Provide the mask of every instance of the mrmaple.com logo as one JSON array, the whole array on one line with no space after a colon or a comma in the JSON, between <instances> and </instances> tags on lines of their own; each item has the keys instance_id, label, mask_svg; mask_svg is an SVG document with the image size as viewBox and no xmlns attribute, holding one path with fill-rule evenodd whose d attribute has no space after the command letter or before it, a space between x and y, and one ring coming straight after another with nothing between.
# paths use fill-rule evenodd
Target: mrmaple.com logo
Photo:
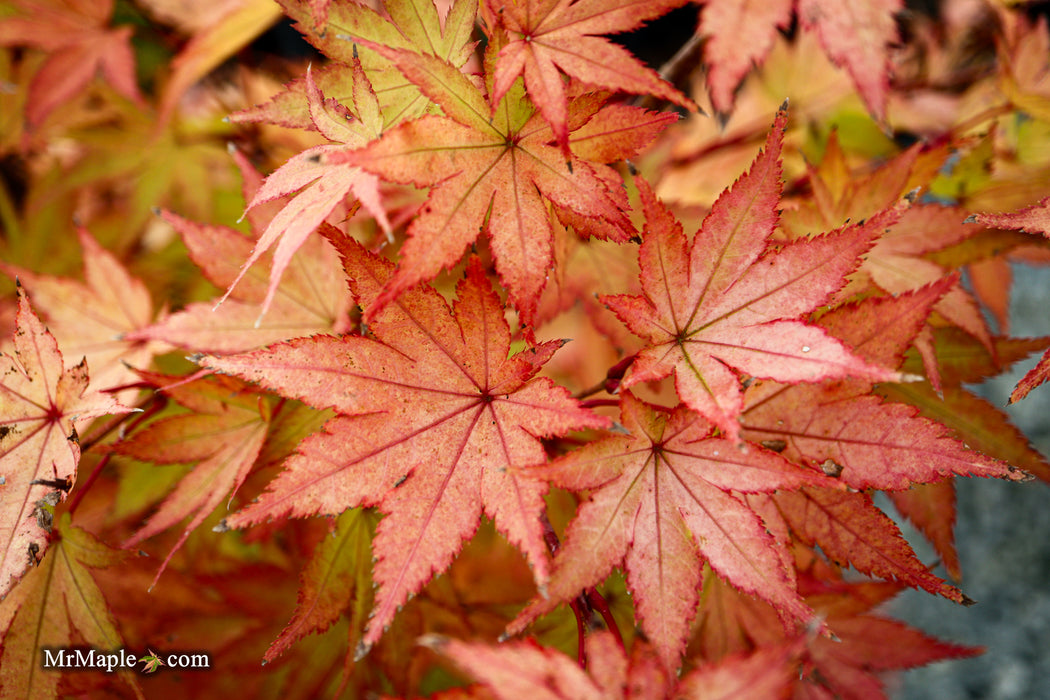
<instances>
[{"instance_id":1,"label":"mrmaple.com logo","mask_svg":"<svg viewBox=\"0 0 1050 700\"><path fill-rule=\"evenodd\" d=\"M75 648L42 648L42 665L45 670L100 670L110 673L119 670L133 670L139 663L143 664L142 672L151 673L164 666L176 669L211 669L210 655L203 653L178 653L158 654L150 649L147 654L139 656L125 649L105 652L92 648L79 647Z\"/></svg>"}]
</instances>

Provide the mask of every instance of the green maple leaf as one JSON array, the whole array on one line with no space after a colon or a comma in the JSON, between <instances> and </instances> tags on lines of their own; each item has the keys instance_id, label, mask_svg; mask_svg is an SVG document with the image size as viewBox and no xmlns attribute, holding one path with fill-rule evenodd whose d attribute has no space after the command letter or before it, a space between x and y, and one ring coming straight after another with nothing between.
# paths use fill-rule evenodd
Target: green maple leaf
<instances>
[{"instance_id":1,"label":"green maple leaf","mask_svg":"<svg viewBox=\"0 0 1050 700\"><path fill-rule=\"evenodd\" d=\"M140 658L138 661L144 664L143 672L148 674L156 671L160 667L165 665L153 650L151 648L148 654Z\"/></svg>"}]
</instances>

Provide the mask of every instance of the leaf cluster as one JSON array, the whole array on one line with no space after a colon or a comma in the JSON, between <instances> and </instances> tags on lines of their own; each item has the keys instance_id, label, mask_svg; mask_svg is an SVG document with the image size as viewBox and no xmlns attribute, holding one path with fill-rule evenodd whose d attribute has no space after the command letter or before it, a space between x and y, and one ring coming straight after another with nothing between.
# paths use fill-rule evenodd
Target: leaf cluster
<instances>
[{"instance_id":1,"label":"leaf cluster","mask_svg":"<svg viewBox=\"0 0 1050 700\"><path fill-rule=\"evenodd\" d=\"M0 697L59 695L518 698L884 697L884 673L981 652L932 638L886 616L878 607L907 587L967 605L954 538L957 477L1050 481L1050 466L1004 414L967 388L1045 351L1010 399L1018 402L1050 377L1050 339L1009 336L1010 264L1050 261L1047 139L1050 135L1049 33L1022 5L946 2L940 18L905 12L900 0L702 1L695 31L668 64L650 69L615 40L684 6L682 0L386 0L291 0L197 3L14 0L0 17L0 227L0 271L11 280L0 313ZM131 649L144 667L118 674L54 672L40 666L45 648ZM262 33L285 15L315 58L259 57ZM929 540L941 563L922 561L874 496L880 493ZM209 654L211 671L190 673L166 662L168 650Z\"/></svg>"}]
</instances>

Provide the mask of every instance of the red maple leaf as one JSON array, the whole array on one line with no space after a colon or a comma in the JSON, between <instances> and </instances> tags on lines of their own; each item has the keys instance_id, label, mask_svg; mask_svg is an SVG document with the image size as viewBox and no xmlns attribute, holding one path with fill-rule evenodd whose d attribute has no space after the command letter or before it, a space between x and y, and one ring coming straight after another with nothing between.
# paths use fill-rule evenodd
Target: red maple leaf
<instances>
[{"instance_id":1,"label":"red maple leaf","mask_svg":"<svg viewBox=\"0 0 1050 700\"><path fill-rule=\"evenodd\" d=\"M798 15L802 26L816 32L825 51L834 64L846 69L865 103L877 120L884 120L889 86L889 45L897 40L897 26L893 15L903 8L902 0L865 0L857 2L839 2L835 0L799 0Z\"/></svg>"},{"instance_id":2,"label":"red maple leaf","mask_svg":"<svg viewBox=\"0 0 1050 700\"><path fill-rule=\"evenodd\" d=\"M867 575L895 581L939 595L962 604L973 603L961 591L930 572L918 558L893 521L874 504L869 494L808 487L795 491L752 497L758 499L770 498L795 537L810 547L818 545L827 558L841 566L850 566Z\"/></svg>"},{"instance_id":3,"label":"red maple leaf","mask_svg":"<svg viewBox=\"0 0 1050 700\"><path fill-rule=\"evenodd\" d=\"M813 382L852 375L878 381L900 381L901 374L872 365L851 354L843 344L800 318L828 301L884 226L879 218L809 240L798 241L772 251L767 241L775 226L781 186L779 154L787 115L781 110L765 147L748 172L719 197L690 245L678 221L657 200L644 181L639 186L647 221L640 252L643 297L621 295L602 298L632 331L650 344L638 355L624 381L625 387L675 374L675 385L681 399L735 439L739 433L738 417L743 407L740 381L733 368L755 377L791 382Z\"/></svg>"},{"instance_id":4,"label":"red maple leaf","mask_svg":"<svg viewBox=\"0 0 1050 700\"><path fill-rule=\"evenodd\" d=\"M806 601L825 618L835 638L818 637L809 642L808 665L794 697L819 699L835 697L845 700L873 700L885 697L884 681L879 675L887 671L919 667L939 660L972 657L982 653L983 649L952 644L928 636L900 622L870 613L875 606L893 597L901 589L890 584L869 582L853 584L834 581L821 582L802 577L799 585L806 593Z\"/></svg>"},{"instance_id":5,"label":"red maple leaf","mask_svg":"<svg viewBox=\"0 0 1050 700\"><path fill-rule=\"evenodd\" d=\"M972 216L966 221L980 223L1001 228L1013 228L1032 233L1040 233L1050 238L1050 197L1046 197L1038 203L1014 212L1003 214L980 213ZM1019 382L1010 396L1010 404L1023 399L1035 388L1050 379L1050 350L1048 350L1039 361Z\"/></svg>"},{"instance_id":6,"label":"red maple leaf","mask_svg":"<svg viewBox=\"0 0 1050 700\"><path fill-rule=\"evenodd\" d=\"M803 638L763 648L752 654L729 657L694 670L677 682L662 666L652 647L643 639L636 639L629 655L609 631L600 631L586 637L586 664L584 668L557 650L541 647L529 641L508 643L496 646L479 642L467 642L438 635L426 635L419 642L454 661L457 666L482 684L492 694L479 695L500 700L517 700L526 697L548 700L666 700L673 697L682 700L713 700L746 697L750 700L777 700L785 697L798 675L798 659L803 649ZM480 697L468 691L462 697Z\"/></svg>"},{"instance_id":7,"label":"red maple leaf","mask_svg":"<svg viewBox=\"0 0 1050 700\"><path fill-rule=\"evenodd\" d=\"M581 506L557 553L547 599L535 601L510 625L509 632L518 633L531 621L604 579L622 561L641 626L669 670L677 668L698 603L703 561L736 586L773 604L789 626L809 619L813 613L800 601L778 542L770 535L758 514L731 492L766 493L779 489L795 489L805 484L832 483L822 475L792 464L773 452L754 446L741 450L734 441L714 436L714 427L683 405L672 411L656 408L625 392L621 398L621 420L629 435L613 435L575 451L548 466L529 470L531 474L573 491L592 490L591 498Z\"/></svg>"},{"instance_id":8,"label":"red maple leaf","mask_svg":"<svg viewBox=\"0 0 1050 700\"><path fill-rule=\"evenodd\" d=\"M643 65L626 50L597 35L630 31L682 4L684 0L614 0L527 0L523 3L499 3L488 0L488 10L495 23L509 35L509 42L502 46L495 68L492 101L493 111L519 76L524 75L524 84L530 98L551 126L555 139L565 155L569 154L569 110L564 81L559 70L579 80L610 90L655 96L693 110L697 109L694 102L664 81L658 74Z\"/></svg>"},{"instance_id":9,"label":"red maple leaf","mask_svg":"<svg viewBox=\"0 0 1050 700\"><path fill-rule=\"evenodd\" d=\"M754 66L762 63L772 47L778 29L786 29L791 22L794 0L768 0L752 3L735 0L708 0L702 11L698 34L707 39L704 48L704 61L708 64L707 81L712 105L719 113L727 113L732 108L735 91L741 80Z\"/></svg>"},{"instance_id":10,"label":"red maple leaf","mask_svg":"<svg viewBox=\"0 0 1050 700\"><path fill-rule=\"evenodd\" d=\"M403 603L452 561L462 542L473 534L483 512L526 554L541 587L548 581L548 555L539 520L546 484L522 476L514 469L546 461L539 437L563 434L574 428L606 426L607 421L579 407L564 389L534 375L561 343L549 342L510 356L510 335L499 300L475 258L458 288L458 299L452 309L431 287L410 290L376 314L369 328L376 338L357 336L303 338L244 355L202 358L203 366L255 381L286 396L342 414L301 444L298 452L260 500L227 519L229 527L240 527L275 517L338 514L351 507L376 505L385 515L375 537L376 606L359 650L363 654L381 635ZM348 238L336 239L355 295L364 307L373 304L393 274L393 265L369 253Z\"/></svg>"},{"instance_id":11,"label":"red maple leaf","mask_svg":"<svg viewBox=\"0 0 1050 700\"><path fill-rule=\"evenodd\" d=\"M80 450L74 423L103 415L129 412L112 397L88 388L88 368L84 361L69 369L63 369L63 360L56 341L32 311L26 295L19 286L19 301L14 338L14 356L0 354L0 484L3 496L0 500L0 597L5 596L31 564L36 564L48 546L51 518L47 508L63 501L75 482Z\"/></svg>"},{"instance_id":12,"label":"red maple leaf","mask_svg":"<svg viewBox=\"0 0 1050 700\"><path fill-rule=\"evenodd\" d=\"M917 483L928 483L952 475L978 476L1025 480L1027 473L968 449L943 426L918 415L918 409L904 404L885 402L870 394L871 382L853 380L822 385L764 385L752 387L745 397L747 404L743 417L744 434L749 440L781 442L782 454L792 460L816 466L825 464L839 478L855 489L906 489ZM858 355L871 362L888 366L899 365L904 351L919 332L933 306L958 280L949 276L939 283L900 296L875 298L837 309L820 320L833 336L845 341Z\"/></svg>"}]
</instances>

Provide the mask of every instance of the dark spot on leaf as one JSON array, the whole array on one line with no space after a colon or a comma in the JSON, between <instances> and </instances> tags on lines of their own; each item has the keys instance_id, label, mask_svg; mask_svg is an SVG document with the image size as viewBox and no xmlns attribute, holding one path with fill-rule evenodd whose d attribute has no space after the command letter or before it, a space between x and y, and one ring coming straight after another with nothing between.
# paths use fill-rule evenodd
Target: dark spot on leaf
<instances>
[{"instance_id":1,"label":"dark spot on leaf","mask_svg":"<svg viewBox=\"0 0 1050 700\"><path fill-rule=\"evenodd\" d=\"M28 560L31 565L36 566L40 564L39 545L32 541L28 546Z\"/></svg>"},{"instance_id":2,"label":"dark spot on leaf","mask_svg":"<svg viewBox=\"0 0 1050 700\"><path fill-rule=\"evenodd\" d=\"M835 462L829 458L824 461L820 466L823 472L829 477L836 478L840 476L844 468L843 466Z\"/></svg>"},{"instance_id":3,"label":"dark spot on leaf","mask_svg":"<svg viewBox=\"0 0 1050 700\"><path fill-rule=\"evenodd\" d=\"M781 439L774 439L770 440L764 440L760 442L761 446L772 451L779 453L785 450L787 446L786 441Z\"/></svg>"}]
</instances>

